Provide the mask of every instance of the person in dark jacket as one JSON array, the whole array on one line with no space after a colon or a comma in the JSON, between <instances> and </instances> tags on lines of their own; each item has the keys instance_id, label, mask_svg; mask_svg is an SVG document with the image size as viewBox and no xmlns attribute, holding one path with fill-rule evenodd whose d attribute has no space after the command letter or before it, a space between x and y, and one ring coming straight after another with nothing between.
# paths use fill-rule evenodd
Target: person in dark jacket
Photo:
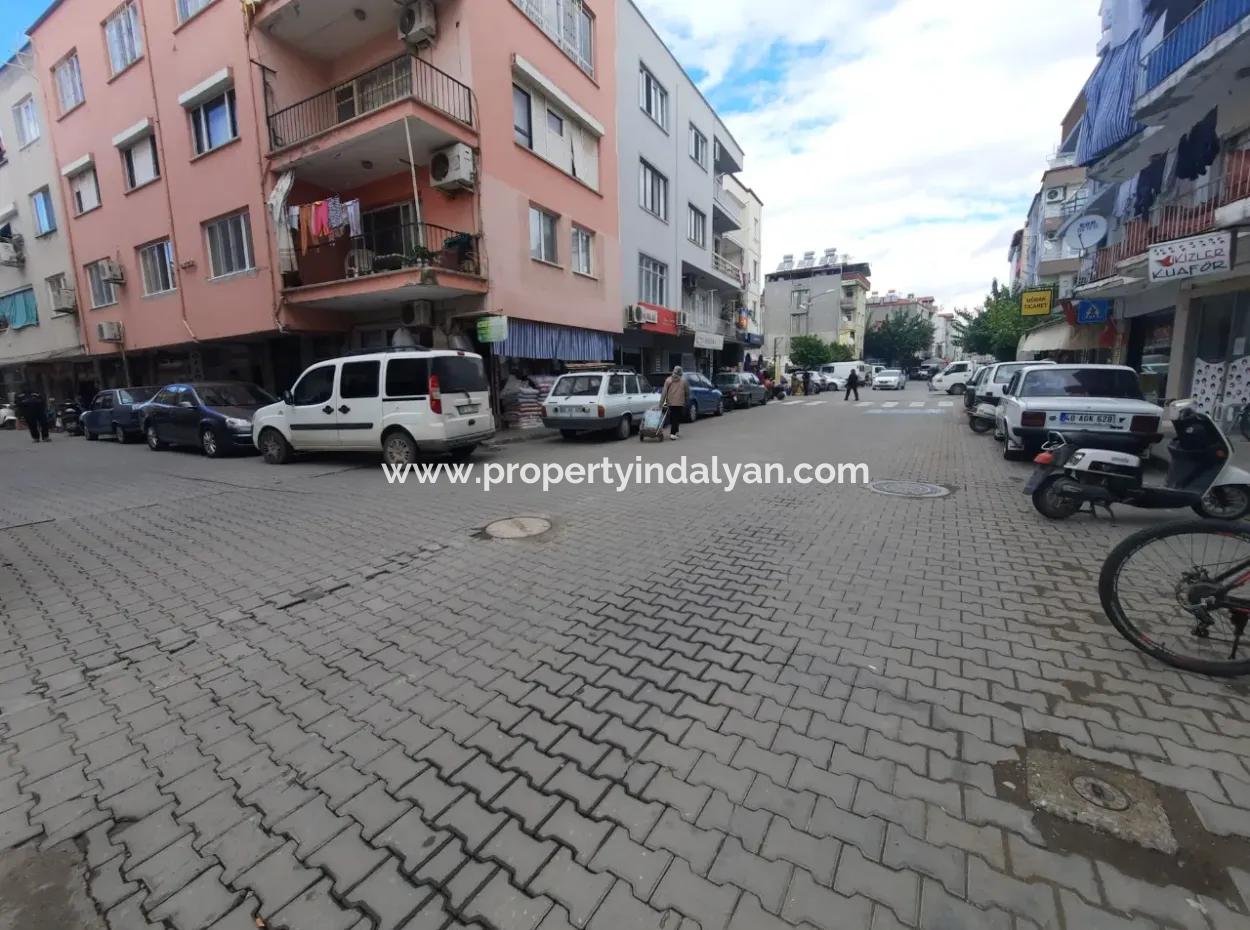
<instances>
[{"instance_id":1,"label":"person in dark jacket","mask_svg":"<svg viewBox=\"0 0 1250 930\"><path fill-rule=\"evenodd\" d=\"M858 387L860 382L858 374L856 370L852 369L849 374L846 383L846 388L844 400L849 400L853 391L856 401L859 401Z\"/></svg>"},{"instance_id":2,"label":"person in dark jacket","mask_svg":"<svg viewBox=\"0 0 1250 930\"><path fill-rule=\"evenodd\" d=\"M49 441L49 432L47 412L47 401L43 394L27 382L16 396L15 405L18 414L26 423L33 441Z\"/></svg>"}]
</instances>

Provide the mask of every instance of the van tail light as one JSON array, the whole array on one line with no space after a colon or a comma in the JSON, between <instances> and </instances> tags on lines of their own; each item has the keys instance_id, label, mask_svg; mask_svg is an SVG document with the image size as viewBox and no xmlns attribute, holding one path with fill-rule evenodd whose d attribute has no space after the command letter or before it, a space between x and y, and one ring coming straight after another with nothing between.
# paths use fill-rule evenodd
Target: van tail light
<instances>
[{"instance_id":1,"label":"van tail light","mask_svg":"<svg viewBox=\"0 0 1250 930\"><path fill-rule=\"evenodd\" d=\"M1042 465L1050 465L1054 464L1054 455L1049 452L1042 452L1035 456L1033 461L1037 464Z\"/></svg>"},{"instance_id":2,"label":"van tail light","mask_svg":"<svg viewBox=\"0 0 1250 930\"><path fill-rule=\"evenodd\" d=\"M1022 413L1021 422L1022 427L1041 427L1045 426L1046 420L1046 413L1042 411L1031 411Z\"/></svg>"},{"instance_id":3,"label":"van tail light","mask_svg":"<svg viewBox=\"0 0 1250 930\"><path fill-rule=\"evenodd\" d=\"M1143 415L1133 417L1130 424L1130 431L1136 433L1153 433L1158 431L1159 427L1159 418L1155 416Z\"/></svg>"},{"instance_id":4,"label":"van tail light","mask_svg":"<svg viewBox=\"0 0 1250 930\"><path fill-rule=\"evenodd\" d=\"M432 373L429 378L429 400L431 413L442 415L443 411L441 393L438 376Z\"/></svg>"},{"instance_id":5,"label":"van tail light","mask_svg":"<svg viewBox=\"0 0 1250 930\"><path fill-rule=\"evenodd\" d=\"M599 418L606 418L606 410L604 405L598 405L597 410L597 414Z\"/></svg>"}]
</instances>

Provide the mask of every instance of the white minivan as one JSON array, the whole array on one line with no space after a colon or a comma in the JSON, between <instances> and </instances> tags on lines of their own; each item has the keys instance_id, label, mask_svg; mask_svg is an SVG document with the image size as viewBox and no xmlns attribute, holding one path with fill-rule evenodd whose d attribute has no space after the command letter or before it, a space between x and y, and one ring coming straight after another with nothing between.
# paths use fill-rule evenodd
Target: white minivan
<instances>
[{"instance_id":1,"label":"white minivan","mask_svg":"<svg viewBox=\"0 0 1250 930\"><path fill-rule=\"evenodd\" d=\"M820 366L820 373L835 379L838 385L834 388L839 390L843 388L852 369L857 372L859 385L865 387L872 383L871 368L862 361L841 362L829 363Z\"/></svg>"},{"instance_id":2,"label":"white minivan","mask_svg":"<svg viewBox=\"0 0 1250 930\"><path fill-rule=\"evenodd\" d=\"M976 366L972 361L964 360L950 363L939 373L933 376L931 383L932 389L944 391L949 394L963 394L966 385L975 373Z\"/></svg>"},{"instance_id":3,"label":"white minivan","mask_svg":"<svg viewBox=\"0 0 1250 930\"><path fill-rule=\"evenodd\" d=\"M426 453L450 453L455 460L466 460L480 443L493 437L495 429L486 374L481 355L463 351L409 347L396 348L319 362L308 368L279 402L262 408L252 417L253 440L267 463L286 464L294 453L316 451L381 451L387 464L407 464Z\"/></svg>"}]
</instances>

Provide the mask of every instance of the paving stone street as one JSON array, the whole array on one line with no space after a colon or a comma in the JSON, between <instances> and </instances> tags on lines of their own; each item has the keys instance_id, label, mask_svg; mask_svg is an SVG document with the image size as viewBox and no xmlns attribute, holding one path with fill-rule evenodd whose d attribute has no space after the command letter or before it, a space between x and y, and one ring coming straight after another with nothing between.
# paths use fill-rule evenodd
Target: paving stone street
<instances>
[{"instance_id":1,"label":"paving stone street","mask_svg":"<svg viewBox=\"0 0 1250 930\"><path fill-rule=\"evenodd\" d=\"M44 446L17 432L0 435L0 895L30 927L199 930L441 930L469 925L498 930L769 930L773 928L991 930L1233 930L1250 927L1250 706L1245 685L1174 672L1135 651L1102 617L1096 574L1113 542L1161 516L1122 509L1118 519L1047 524L1020 492L1030 465L1004 462L992 438L972 435L961 412L915 386L870 405L792 400L686 426L678 443L544 440L502 444L479 456L486 462L705 461L866 462L873 477L939 482L953 492L940 499L890 498L857 486L561 488L387 485L374 458L318 457L275 468L251 456L212 462L195 453L59 437ZM1027 792L1028 758L1048 752L1134 772L1154 787L1180 850L1154 852L1033 808ZM491 521L524 514L548 518L553 530L531 539L491 540L480 531Z\"/></svg>"}]
</instances>

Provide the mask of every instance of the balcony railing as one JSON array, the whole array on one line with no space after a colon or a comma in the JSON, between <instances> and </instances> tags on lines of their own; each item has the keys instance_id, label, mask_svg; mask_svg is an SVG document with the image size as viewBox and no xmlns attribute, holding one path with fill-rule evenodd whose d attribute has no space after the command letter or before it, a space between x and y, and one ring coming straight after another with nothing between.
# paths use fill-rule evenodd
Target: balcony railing
<instances>
[{"instance_id":1,"label":"balcony railing","mask_svg":"<svg viewBox=\"0 0 1250 930\"><path fill-rule=\"evenodd\" d=\"M745 287L745 279L741 267L729 259L717 253L712 253L712 259L714 268L721 273L732 278L741 285Z\"/></svg>"},{"instance_id":2,"label":"balcony railing","mask_svg":"<svg viewBox=\"0 0 1250 930\"><path fill-rule=\"evenodd\" d=\"M349 80L272 114L268 119L272 148L276 150L299 143L356 118L378 110L401 99L412 98L470 127L474 127L474 102L470 88L431 64L412 55L403 55L371 69Z\"/></svg>"},{"instance_id":3,"label":"balcony railing","mask_svg":"<svg viewBox=\"0 0 1250 930\"><path fill-rule=\"evenodd\" d=\"M1116 242L1083 256L1077 284L1085 284L1113 276L1121 262L1144 253L1154 244L1201 234L1216 228L1216 211L1222 207L1250 197L1250 150L1224 154L1224 171L1221 175L1188 192L1164 199L1153 207L1148 217L1135 217L1120 227Z\"/></svg>"},{"instance_id":4,"label":"balcony railing","mask_svg":"<svg viewBox=\"0 0 1250 930\"><path fill-rule=\"evenodd\" d=\"M595 74L593 55L593 17L580 0L513 0L514 4L520 9L537 25L587 74L593 78Z\"/></svg>"},{"instance_id":5,"label":"balcony railing","mask_svg":"<svg viewBox=\"0 0 1250 930\"><path fill-rule=\"evenodd\" d=\"M857 309L857 303L854 297L844 297L846 296L840 298L839 303L840 309L844 311L853 311Z\"/></svg>"},{"instance_id":6,"label":"balcony railing","mask_svg":"<svg viewBox=\"0 0 1250 930\"><path fill-rule=\"evenodd\" d=\"M1140 93L1149 93L1189 62L1219 37L1250 15L1250 0L1207 0L1166 35L1160 43L1143 59Z\"/></svg>"},{"instance_id":7,"label":"balcony railing","mask_svg":"<svg viewBox=\"0 0 1250 930\"><path fill-rule=\"evenodd\" d=\"M720 184L714 186L714 200L736 223L741 224L741 217L744 206L734 195Z\"/></svg>"},{"instance_id":8,"label":"balcony railing","mask_svg":"<svg viewBox=\"0 0 1250 930\"><path fill-rule=\"evenodd\" d=\"M299 257L299 285L306 286L365 277L390 271L436 269L481 275L478 236L431 224L412 223L367 228L362 235L343 238L311 247Z\"/></svg>"}]
</instances>

